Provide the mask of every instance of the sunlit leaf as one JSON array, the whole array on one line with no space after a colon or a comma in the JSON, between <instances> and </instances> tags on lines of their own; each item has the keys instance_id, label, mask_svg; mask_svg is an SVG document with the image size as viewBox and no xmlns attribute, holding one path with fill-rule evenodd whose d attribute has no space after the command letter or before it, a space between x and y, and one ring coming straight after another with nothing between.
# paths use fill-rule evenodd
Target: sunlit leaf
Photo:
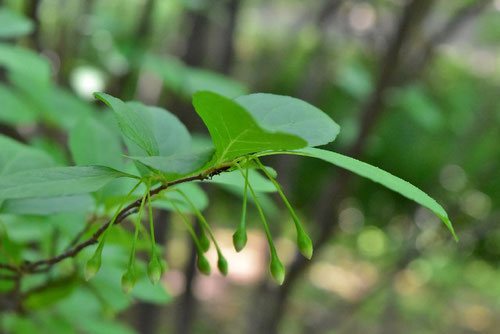
<instances>
[{"instance_id":1,"label":"sunlit leaf","mask_svg":"<svg viewBox=\"0 0 500 334\"><path fill-rule=\"evenodd\" d=\"M197 112L204 122L208 129L212 138L215 148L215 163L222 163L250 153L272 150L295 149L304 147L308 144L302 139L293 135L280 132L271 132L264 130L246 110L236 102L215 93L209 92L197 92L193 98L193 104Z\"/></svg>"},{"instance_id":2,"label":"sunlit leaf","mask_svg":"<svg viewBox=\"0 0 500 334\"><path fill-rule=\"evenodd\" d=\"M242 105L255 119L260 126L269 131L289 133L297 136L307 141L309 147L324 145L334 140L341 129L330 117L320 110L304 101L291 97L271 94L257 93L238 97L235 101Z\"/></svg>"}]
</instances>

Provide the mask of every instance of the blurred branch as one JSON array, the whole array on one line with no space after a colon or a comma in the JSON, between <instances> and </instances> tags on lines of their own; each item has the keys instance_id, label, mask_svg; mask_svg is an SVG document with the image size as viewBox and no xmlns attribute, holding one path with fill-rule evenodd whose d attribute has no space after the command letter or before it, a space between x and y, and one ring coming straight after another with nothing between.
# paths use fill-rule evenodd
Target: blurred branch
<instances>
[{"instance_id":1,"label":"blurred branch","mask_svg":"<svg viewBox=\"0 0 500 334\"><path fill-rule=\"evenodd\" d=\"M9 126L5 124L0 123L0 134L2 134L15 140L25 144L27 143L27 141L15 127Z\"/></svg>"},{"instance_id":2,"label":"blurred branch","mask_svg":"<svg viewBox=\"0 0 500 334\"><path fill-rule=\"evenodd\" d=\"M242 0L228 0L225 6L227 18L226 23L222 36L222 54L220 58L220 62L218 70L224 74L229 74L231 70L234 61L235 55L235 36L237 24L237 19L239 11L241 6Z\"/></svg>"},{"instance_id":3,"label":"blurred branch","mask_svg":"<svg viewBox=\"0 0 500 334\"><path fill-rule=\"evenodd\" d=\"M444 42L454 37L460 30L466 24L484 11L492 2L492 0L477 0L461 8L452 16L449 19L443 26L443 27L427 39L420 51L414 57L412 65L407 66L408 73L404 76L411 78L417 76L423 68L425 68L433 57L438 46Z\"/></svg>"},{"instance_id":4,"label":"blurred branch","mask_svg":"<svg viewBox=\"0 0 500 334\"><path fill-rule=\"evenodd\" d=\"M132 38L136 46L134 52L131 56L131 62L133 62L132 68L124 75L116 78L113 90L115 91L115 95L120 97L125 100L130 100L134 98L136 93L140 69L140 64L148 46L152 30L153 15L155 6L155 0L147 0L138 20L139 22L136 30Z\"/></svg>"},{"instance_id":5,"label":"blurred branch","mask_svg":"<svg viewBox=\"0 0 500 334\"><path fill-rule=\"evenodd\" d=\"M26 6L25 10L26 12L26 16L30 18L34 24L34 28L31 37L31 43L34 49L39 52L42 50L42 47L40 39L40 29L39 8L42 0L30 0L26 2Z\"/></svg>"},{"instance_id":6,"label":"blurred branch","mask_svg":"<svg viewBox=\"0 0 500 334\"><path fill-rule=\"evenodd\" d=\"M191 30L188 36L185 50L182 59L188 66L200 66L203 64L206 54L208 39L208 32L209 20L207 15L204 11L198 10L191 10L186 13L186 17L185 19L191 28ZM209 7L214 4L214 1L207 1L206 7Z\"/></svg>"},{"instance_id":7,"label":"blurred branch","mask_svg":"<svg viewBox=\"0 0 500 334\"><path fill-rule=\"evenodd\" d=\"M317 18L316 21L317 26L322 30L324 30L330 19L334 16L335 16L341 6L345 1L346 0L327 0L325 1L324 1L323 5L318 12Z\"/></svg>"}]
</instances>

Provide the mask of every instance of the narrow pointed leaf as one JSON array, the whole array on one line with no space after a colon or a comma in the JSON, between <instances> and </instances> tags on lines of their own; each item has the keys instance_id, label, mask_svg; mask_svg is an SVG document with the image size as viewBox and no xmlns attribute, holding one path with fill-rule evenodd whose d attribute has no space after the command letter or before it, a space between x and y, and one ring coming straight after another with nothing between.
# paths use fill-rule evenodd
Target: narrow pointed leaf
<instances>
[{"instance_id":1,"label":"narrow pointed leaf","mask_svg":"<svg viewBox=\"0 0 500 334\"><path fill-rule=\"evenodd\" d=\"M288 153L292 154L296 154L320 159L350 171L354 173L378 183L404 196L429 209L439 217L447 227L455 238L457 238L452 225L444 208L428 195L424 192L410 183L385 171L373 166L355 159L335 152L314 148L308 148Z\"/></svg>"}]
</instances>

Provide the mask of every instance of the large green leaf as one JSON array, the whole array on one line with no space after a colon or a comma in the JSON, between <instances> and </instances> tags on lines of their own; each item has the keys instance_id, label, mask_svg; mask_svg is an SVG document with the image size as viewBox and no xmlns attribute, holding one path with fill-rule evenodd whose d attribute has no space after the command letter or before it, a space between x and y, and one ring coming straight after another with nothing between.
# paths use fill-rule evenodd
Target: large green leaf
<instances>
[{"instance_id":1,"label":"large green leaf","mask_svg":"<svg viewBox=\"0 0 500 334\"><path fill-rule=\"evenodd\" d=\"M292 97L270 94L258 93L239 97L234 100L240 104L254 117L258 124L268 131L290 133L302 138L307 141L309 147L324 145L334 140L341 128L327 115L319 109L302 100Z\"/></svg>"},{"instance_id":2,"label":"large green leaf","mask_svg":"<svg viewBox=\"0 0 500 334\"><path fill-rule=\"evenodd\" d=\"M183 153L173 154L169 156L132 157L133 159L139 161L145 165L155 169L168 175L172 174L177 176L181 176L189 174L198 170L208 163L213 155L213 149L209 148L210 149L203 149L191 151Z\"/></svg>"},{"instance_id":3,"label":"large green leaf","mask_svg":"<svg viewBox=\"0 0 500 334\"><path fill-rule=\"evenodd\" d=\"M6 8L0 8L0 38L14 38L22 36L28 34L33 30L33 26L32 22L28 19Z\"/></svg>"},{"instance_id":4,"label":"large green leaf","mask_svg":"<svg viewBox=\"0 0 500 334\"><path fill-rule=\"evenodd\" d=\"M0 135L0 176L14 173L31 169L51 167L55 165L54 162L50 156L44 152L20 143L10 138Z\"/></svg>"},{"instance_id":5,"label":"large green leaf","mask_svg":"<svg viewBox=\"0 0 500 334\"><path fill-rule=\"evenodd\" d=\"M428 195L424 192L410 183L385 171L355 159L335 152L314 148L308 148L290 152L283 152L293 154L317 158L333 164L378 183L404 196L429 209L439 217L451 232L455 238L457 238L452 225L444 208Z\"/></svg>"},{"instance_id":6,"label":"large green leaf","mask_svg":"<svg viewBox=\"0 0 500 334\"><path fill-rule=\"evenodd\" d=\"M95 97L108 105L114 111L121 130L124 136L132 141L136 144L148 154L153 156L159 154L159 149L158 144L144 115L134 110L131 106L116 98L104 93L95 93Z\"/></svg>"},{"instance_id":7,"label":"large green leaf","mask_svg":"<svg viewBox=\"0 0 500 334\"><path fill-rule=\"evenodd\" d=\"M92 117L86 117L79 122L70 132L69 137L69 147L73 157L74 162L79 165L101 165L116 168L121 168L123 164L122 162L121 147L120 141L113 131L112 131L96 119Z\"/></svg>"},{"instance_id":8,"label":"large green leaf","mask_svg":"<svg viewBox=\"0 0 500 334\"><path fill-rule=\"evenodd\" d=\"M219 164L250 153L272 150L287 150L305 147L308 144L302 139L293 135L277 132L271 132L264 130L244 108L234 101L212 92L197 92L193 97L193 104L197 112L204 122L208 129L213 141L216 150L214 163Z\"/></svg>"},{"instance_id":9,"label":"large green leaf","mask_svg":"<svg viewBox=\"0 0 500 334\"><path fill-rule=\"evenodd\" d=\"M0 207L0 213L7 214L32 215L51 215L63 212L86 212L93 207L94 202L92 197L86 193L81 195L43 198L33 198L13 199L5 200Z\"/></svg>"},{"instance_id":10,"label":"large green leaf","mask_svg":"<svg viewBox=\"0 0 500 334\"><path fill-rule=\"evenodd\" d=\"M92 166L84 167L75 166L71 167L58 167L30 170L4 176L0 178L0 200L6 199L65 196L69 195L93 192L99 189L112 180L119 177L132 176L107 167L99 166Z\"/></svg>"},{"instance_id":11,"label":"large green leaf","mask_svg":"<svg viewBox=\"0 0 500 334\"><path fill-rule=\"evenodd\" d=\"M146 123L152 134L158 146L158 156L169 156L175 153L184 152L190 148L191 144L191 137L186 127L176 116L164 109L156 107L148 106L138 102L127 102L126 104L132 108L135 112L139 113ZM135 150L131 153L134 155L146 155L147 152Z\"/></svg>"}]
</instances>

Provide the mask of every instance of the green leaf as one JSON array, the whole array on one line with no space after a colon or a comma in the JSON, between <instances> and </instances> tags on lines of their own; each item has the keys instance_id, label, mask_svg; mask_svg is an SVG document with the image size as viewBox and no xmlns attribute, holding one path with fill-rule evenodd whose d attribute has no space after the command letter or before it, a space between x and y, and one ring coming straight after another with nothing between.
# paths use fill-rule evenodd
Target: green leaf
<instances>
[{"instance_id":1,"label":"green leaf","mask_svg":"<svg viewBox=\"0 0 500 334\"><path fill-rule=\"evenodd\" d=\"M138 102L127 102L126 105L128 105L144 119L158 146L158 156L168 156L180 152L184 152L190 148L191 144L191 137L186 127L176 116L164 109L152 106L148 106ZM135 150L131 153L134 155L141 156L146 155L146 152L140 152Z\"/></svg>"},{"instance_id":2,"label":"green leaf","mask_svg":"<svg viewBox=\"0 0 500 334\"><path fill-rule=\"evenodd\" d=\"M334 140L340 131L340 127L326 114L319 109L302 100L291 97L271 94L259 93L242 96L234 100L244 107L255 119L260 126L269 131L293 134L307 141L309 147L324 145Z\"/></svg>"},{"instance_id":3,"label":"green leaf","mask_svg":"<svg viewBox=\"0 0 500 334\"><path fill-rule=\"evenodd\" d=\"M175 191L175 189L179 189L189 198L191 202L199 211L203 211L208 205L208 197L199 185L195 183L184 183L176 186L168 191L163 192L153 198L153 207L157 207L173 211L175 210L171 203L174 202L179 210L184 213L189 213L193 212L191 205L187 202L179 192Z\"/></svg>"},{"instance_id":4,"label":"green leaf","mask_svg":"<svg viewBox=\"0 0 500 334\"><path fill-rule=\"evenodd\" d=\"M439 217L451 232L455 239L457 239L455 232L446 212L443 207L427 194L410 183L395 176L385 171L350 157L334 152L313 148L308 148L291 152L285 152L283 153L295 154L317 158L333 164L378 183L429 209Z\"/></svg>"},{"instance_id":5,"label":"green leaf","mask_svg":"<svg viewBox=\"0 0 500 334\"><path fill-rule=\"evenodd\" d=\"M25 171L4 176L0 178L0 199L32 198L33 197L50 197L63 196L93 192L99 189L112 180L121 177L132 176L107 167L99 166L80 167L74 166L72 167L57 167Z\"/></svg>"},{"instance_id":6,"label":"green leaf","mask_svg":"<svg viewBox=\"0 0 500 334\"><path fill-rule=\"evenodd\" d=\"M234 188L243 190L245 187L245 179L238 170L230 172L226 172L215 176L210 180L203 181L222 185L227 186ZM248 172L248 179L251 183L253 188L256 192L276 192L276 189L272 182L270 181L255 170L251 169Z\"/></svg>"},{"instance_id":7,"label":"green leaf","mask_svg":"<svg viewBox=\"0 0 500 334\"><path fill-rule=\"evenodd\" d=\"M7 44L0 44L0 66L4 66L9 72L13 72L15 74L22 74L24 78L29 78L30 85L36 84L49 85L51 80L51 67L48 60L29 50L24 48Z\"/></svg>"},{"instance_id":8,"label":"green leaf","mask_svg":"<svg viewBox=\"0 0 500 334\"><path fill-rule=\"evenodd\" d=\"M183 153L179 153L168 156L133 157L132 159L139 161L145 165L153 168L168 175L182 176L187 175L200 169L209 162L213 155L213 148L209 148Z\"/></svg>"},{"instance_id":9,"label":"green leaf","mask_svg":"<svg viewBox=\"0 0 500 334\"><path fill-rule=\"evenodd\" d=\"M54 162L50 156L44 152L30 147L5 136L0 135L0 176L14 173L31 169L51 167L55 165Z\"/></svg>"},{"instance_id":10,"label":"green leaf","mask_svg":"<svg viewBox=\"0 0 500 334\"><path fill-rule=\"evenodd\" d=\"M60 197L38 198L14 199L5 200L0 208L0 213L7 214L32 215L51 215L63 212L85 212L92 208L94 204L92 197L86 194L82 195L68 196Z\"/></svg>"},{"instance_id":11,"label":"green leaf","mask_svg":"<svg viewBox=\"0 0 500 334\"><path fill-rule=\"evenodd\" d=\"M41 289L29 295L24 301L23 305L29 309L38 309L43 308L56 303L68 297L78 286L79 280L77 276L73 276L57 280L49 283Z\"/></svg>"},{"instance_id":12,"label":"green leaf","mask_svg":"<svg viewBox=\"0 0 500 334\"><path fill-rule=\"evenodd\" d=\"M159 57L150 54L145 57L143 65L147 70L160 77L168 88L185 97L191 98L194 93L203 90L212 90L221 95L231 98L233 98L247 93L248 89L241 83L232 79L211 71L190 67L185 65L178 59L166 56Z\"/></svg>"},{"instance_id":13,"label":"green leaf","mask_svg":"<svg viewBox=\"0 0 500 334\"><path fill-rule=\"evenodd\" d=\"M95 93L95 97L108 105L114 111L121 130L124 136L132 141L145 151L149 155L159 155L159 149L158 144L150 127L146 120L144 115L134 110L131 106L116 98L104 93Z\"/></svg>"},{"instance_id":14,"label":"green leaf","mask_svg":"<svg viewBox=\"0 0 500 334\"><path fill-rule=\"evenodd\" d=\"M14 38L26 35L32 32L33 26L32 22L28 19L6 8L0 8L0 38Z\"/></svg>"},{"instance_id":15,"label":"green leaf","mask_svg":"<svg viewBox=\"0 0 500 334\"><path fill-rule=\"evenodd\" d=\"M248 92L247 88L239 82L214 72L201 69L189 68L186 72L186 79L184 89L184 93L189 96L190 96L199 91L210 90L229 98L234 98Z\"/></svg>"},{"instance_id":16,"label":"green leaf","mask_svg":"<svg viewBox=\"0 0 500 334\"><path fill-rule=\"evenodd\" d=\"M123 164L121 153L121 149L120 140L115 136L114 132L93 117L86 117L79 122L70 132L69 137L69 146L74 162L78 165L101 165L116 168L121 168Z\"/></svg>"},{"instance_id":17,"label":"green leaf","mask_svg":"<svg viewBox=\"0 0 500 334\"><path fill-rule=\"evenodd\" d=\"M32 123L36 120L36 116L28 104L16 93L3 84L0 84L0 101L2 101L2 106L0 109L0 122L13 125L19 125L23 124Z\"/></svg>"},{"instance_id":18,"label":"green leaf","mask_svg":"<svg viewBox=\"0 0 500 334\"><path fill-rule=\"evenodd\" d=\"M144 276L138 280L137 284L134 289L131 293L131 295L143 301L154 304L164 304L168 303L172 301L172 297L165 289L161 284L152 285L150 281Z\"/></svg>"},{"instance_id":19,"label":"green leaf","mask_svg":"<svg viewBox=\"0 0 500 334\"><path fill-rule=\"evenodd\" d=\"M224 97L215 93L205 91L196 93L193 97L193 104L197 112L207 127L212 138L216 151L214 164L219 164L250 153L272 150L281 150L296 149L304 147L308 144L302 139L293 135L282 133L275 133L267 131L261 128L249 113L240 105L234 101Z\"/></svg>"}]
</instances>

